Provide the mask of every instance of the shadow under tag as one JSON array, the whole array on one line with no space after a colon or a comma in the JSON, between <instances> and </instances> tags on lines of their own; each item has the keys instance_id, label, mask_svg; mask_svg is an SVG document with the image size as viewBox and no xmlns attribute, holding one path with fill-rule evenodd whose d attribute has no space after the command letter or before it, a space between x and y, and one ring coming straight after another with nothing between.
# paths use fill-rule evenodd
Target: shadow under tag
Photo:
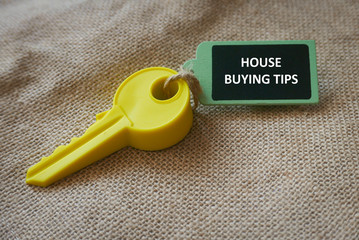
<instances>
[{"instance_id":1,"label":"shadow under tag","mask_svg":"<svg viewBox=\"0 0 359 240\"><path fill-rule=\"evenodd\" d=\"M297 41L254 41L232 42L203 42L197 47L196 59L190 60L184 64L184 68L192 70L199 81L203 91L199 98L201 104L256 104L260 105L273 104L311 104L318 103L318 89L316 65L315 44L314 40L299 40Z\"/></svg>"}]
</instances>

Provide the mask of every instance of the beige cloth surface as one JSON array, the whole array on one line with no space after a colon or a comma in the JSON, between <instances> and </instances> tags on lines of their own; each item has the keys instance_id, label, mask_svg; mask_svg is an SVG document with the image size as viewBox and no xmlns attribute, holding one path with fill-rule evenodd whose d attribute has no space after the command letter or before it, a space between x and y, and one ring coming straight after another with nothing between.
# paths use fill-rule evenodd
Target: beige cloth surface
<instances>
[{"instance_id":1,"label":"beige cloth surface","mask_svg":"<svg viewBox=\"0 0 359 240\"><path fill-rule=\"evenodd\" d=\"M0 87L1 107L0 214L0 239L285 239L359 239L359 106L358 102L359 90L359 1L199 1L0 1ZM193 129L182 142L166 150L149 152L126 148L46 188L25 185L26 170L61 144L67 144L72 137L81 135L94 121L95 114L111 108L113 95L120 83L135 71L152 66L162 66L176 69L187 60L195 57L196 46L202 41L217 40L297 40L316 39L320 104L312 106L200 106L195 114Z\"/></svg>"}]
</instances>

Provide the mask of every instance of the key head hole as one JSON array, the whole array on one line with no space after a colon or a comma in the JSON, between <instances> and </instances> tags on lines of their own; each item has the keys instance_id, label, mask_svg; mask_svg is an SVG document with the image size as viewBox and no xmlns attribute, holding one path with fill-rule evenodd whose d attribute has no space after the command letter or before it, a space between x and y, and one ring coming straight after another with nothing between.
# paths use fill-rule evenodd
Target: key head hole
<instances>
[{"instance_id":1,"label":"key head hole","mask_svg":"<svg viewBox=\"0 0 359 240\"><path fill-rule=\"evenodd\" d=\"M177 82L172 82L168 85L166 89L164 89L164 84L167 78L162 78L153 83L153 84L151 87L151 93L154 98L158 100L162 101L170 99L176 95L178 91L179 87Z\"/></svg>"}]
</instances>

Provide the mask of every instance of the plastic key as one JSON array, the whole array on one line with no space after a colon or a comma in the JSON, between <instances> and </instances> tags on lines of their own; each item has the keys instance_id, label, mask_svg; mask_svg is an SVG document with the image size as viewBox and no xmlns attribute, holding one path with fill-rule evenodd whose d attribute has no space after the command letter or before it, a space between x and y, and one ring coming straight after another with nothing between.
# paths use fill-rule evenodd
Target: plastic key
<instances>
[{"instance_id":1,"label":"plastic key","mask_svg":"<svg viewBox=\"0 0 359 240\"><path fill-rule=\"evenodd\" d=\"M117 90L113 102L113 107L108 111L96 115L96 122L79 138L73 138L68 145L58 147L50 156L42 158L40 162L29 168L27 172L26 181L29 184L45 187L85 167L90 164L111 154L126 146L131 146L138 149L145 150L160 150L171 146L182 140L191 129L193 117L190 102L190 94L188 86L183 79L170 84L167 92L163 90L163 84L168 77L177 72L168 68L156 67L144 69L133 74L124 81Z\"/></svg>"}]
</instances>

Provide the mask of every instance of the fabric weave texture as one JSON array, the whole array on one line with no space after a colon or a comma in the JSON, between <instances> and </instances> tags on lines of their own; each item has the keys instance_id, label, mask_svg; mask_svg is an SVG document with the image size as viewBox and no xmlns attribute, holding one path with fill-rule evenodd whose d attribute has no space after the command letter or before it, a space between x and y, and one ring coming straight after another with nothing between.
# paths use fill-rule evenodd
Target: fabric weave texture
<instances>
[{"instance_id":1,"label":"fabric weave texture","mask_svg":"<svg viewBox=\"0 0 359 240\"><path fill-rule=\"evenodd\" d=\"M359 239L359 34L359 0L297 1L233 1L229 0L161 1L88 1L80 0L40 1L28 0L4 1L0 2L0 72L1 130L0 173L0 239ZM195 112L193 128L185 139L171 148L154 152L125 148L46 188L25 185L26 170L45 156L49 156L57 146L67 144L72 137L79 136L95 121L95 115L110 108L115 91L124 79L136 71L147 67L162 66L178 70L181 64L194 57L197 46L203 41L282 40L303 40L314 39L316 44L320 104L316 105L296 106L199 106Z\"/></svg>"}]
</instances>

